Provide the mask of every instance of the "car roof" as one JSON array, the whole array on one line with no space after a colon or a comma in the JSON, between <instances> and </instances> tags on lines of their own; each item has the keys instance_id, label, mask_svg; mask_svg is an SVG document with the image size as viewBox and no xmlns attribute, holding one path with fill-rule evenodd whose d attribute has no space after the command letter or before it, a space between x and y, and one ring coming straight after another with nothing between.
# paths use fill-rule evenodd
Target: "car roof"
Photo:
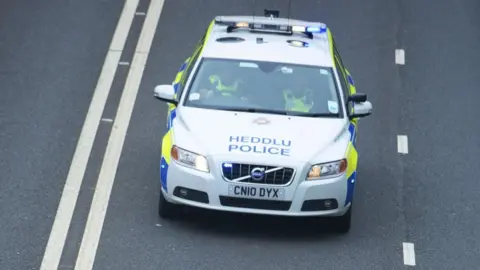
<instances>
[{"instance_id":1,"label":"car roof","mask_svg":"<svg viewBox=\"0 0 480 270\"><path fill-rule=\"evenodd\" d=\"M313 39L303 34L286 35L256 32L252 32L247 29L238 29L231 32L227 32L227 25L223 25L215 23L208 34L203 51L202 57L209 58L218 58L244 60L276 62L280 62L293 64L329 67L334 67L333 61L330 51L330 46L327 31L318 34L314 34ZM218 16L215 20L245 21L250 22L254 21L255 24L271 22L280 25L292 25L303 26L324 24L315 22L311 22L281 18L276 18L272 19L263 17L243 16ZM294 46L286 41L291 40L299 41L308 43L308 47L298 46ZM218 41L219 38L232 38L243 39L243 41ZM258 42L257 38L262 38L263 42Z\"/></svg>"}]
</instances>

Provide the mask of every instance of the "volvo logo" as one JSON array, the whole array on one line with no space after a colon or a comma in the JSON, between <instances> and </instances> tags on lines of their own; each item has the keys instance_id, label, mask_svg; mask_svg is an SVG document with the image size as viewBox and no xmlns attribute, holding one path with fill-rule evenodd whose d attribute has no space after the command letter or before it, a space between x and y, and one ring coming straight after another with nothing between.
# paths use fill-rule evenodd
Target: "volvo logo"
<instances>
[{"instance_id":1,"label":"volvo logo","mask_svg":"<svg viewBox=\"0 0 480 270\"><path fill-rule=\"evenodd\" d=\"M257 167L253 169L252 168L251 175L252 179L258 181L263 180L265 175L265 169L263 168Z\"/></svg>"}]
</instances>

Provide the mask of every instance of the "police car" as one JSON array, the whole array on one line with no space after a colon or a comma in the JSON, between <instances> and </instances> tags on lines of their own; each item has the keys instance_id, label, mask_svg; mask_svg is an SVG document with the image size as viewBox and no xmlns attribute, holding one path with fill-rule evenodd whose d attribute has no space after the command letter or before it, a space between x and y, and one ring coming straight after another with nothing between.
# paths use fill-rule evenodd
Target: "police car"
<instances>
[{"instance_id":1,"label":"police car","mask_svg":"<svg viewBox=\"0 0 480 270\"><path fill-rule=\"evenodd\" d=\"M333 217L335 228L344 233L349 232L358 159L356 147L358 119L371 114L372 106L365 94L357 93L351 74L344 66L330 29L324 23L280 18L278 12L266 11L265 16L218 16L212 21L190 57L182 64L172 84L159 85L154 88L154 97L168 104L167 124L161 147L159 216L168 219L178 214L179 206L186 205L214 210L269 215L294 216L324 216ZM308 109L289 109L284 89L290 89ZM219 84L212 84L212 75L226 87L235 83L235 89L227 95L222 94Z\"/></svg>"}]
</instances>

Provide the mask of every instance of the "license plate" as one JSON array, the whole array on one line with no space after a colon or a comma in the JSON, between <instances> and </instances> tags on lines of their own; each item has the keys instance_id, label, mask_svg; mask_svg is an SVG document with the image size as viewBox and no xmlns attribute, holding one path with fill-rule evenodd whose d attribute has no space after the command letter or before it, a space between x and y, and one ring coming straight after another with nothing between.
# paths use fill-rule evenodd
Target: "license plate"
<instances>
[{"instance_id":1,"label":"license plate","mask_svg":"<svg viewBox=\"0 0 480 270\"><path fill-rule=\"evenodd\" d=\"M236 185L229 185L229 196L257 199L276 200L284 200L284 188L269 187L265 187Z\"/></svg>"}]
</instances>

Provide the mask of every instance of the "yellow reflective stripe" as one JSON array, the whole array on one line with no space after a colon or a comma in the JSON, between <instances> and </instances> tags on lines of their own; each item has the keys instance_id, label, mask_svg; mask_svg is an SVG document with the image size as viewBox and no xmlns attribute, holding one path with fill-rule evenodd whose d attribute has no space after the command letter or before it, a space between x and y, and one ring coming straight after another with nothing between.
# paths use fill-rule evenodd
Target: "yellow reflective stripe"
<instances>
[{"instance_id":1,"label":"yellow reflective stripe","mask_svg":"<svg viewBox=\"0 0 480 270\"><path fill-rule=\"evenodd\" d=\"M347 156L347 166L346 175L348 179L357 169L358 157L358 153L352 143L353 142L349 142L347 149L346 158Z\"/></svg>"},{"instance_id":2,"label":"yellow reflective stripe","mask_svg":"<svg viewBox=\"0 0 480 270\"><path fill-rule=\"evenodd\" d=\"M209 39L214 25L215 20L212 20L207 30L204 41L202 48L200 52L201 53L203 53L203 51L205 47L205 45Z\"/></svg>"},{"instance_id":3,"label":"yellow reflective stripe","mask_svg":"<svg viewBox=\"0 0 480 270\"><path fill-rule=\"evenodd\" d=\"M170 164L171 156L171 149L173 145L173 140L172 129L170 129L164 136L162 140L162 155L167 163L168 164Z\"/></svg>"},{"instance_id":4,"label":"yellow reflective stripe","mask_svg":"<svg viewBox=\"0 0 480 270\"><path fill-rule=\"evenodd\" d=\"M333 39L332 34L329 28L327 28L327 32L329 47L330 54L333 62L334 64L335 67L336 65L335 61L334 56Z\"/></svg>"}]
</instances>

